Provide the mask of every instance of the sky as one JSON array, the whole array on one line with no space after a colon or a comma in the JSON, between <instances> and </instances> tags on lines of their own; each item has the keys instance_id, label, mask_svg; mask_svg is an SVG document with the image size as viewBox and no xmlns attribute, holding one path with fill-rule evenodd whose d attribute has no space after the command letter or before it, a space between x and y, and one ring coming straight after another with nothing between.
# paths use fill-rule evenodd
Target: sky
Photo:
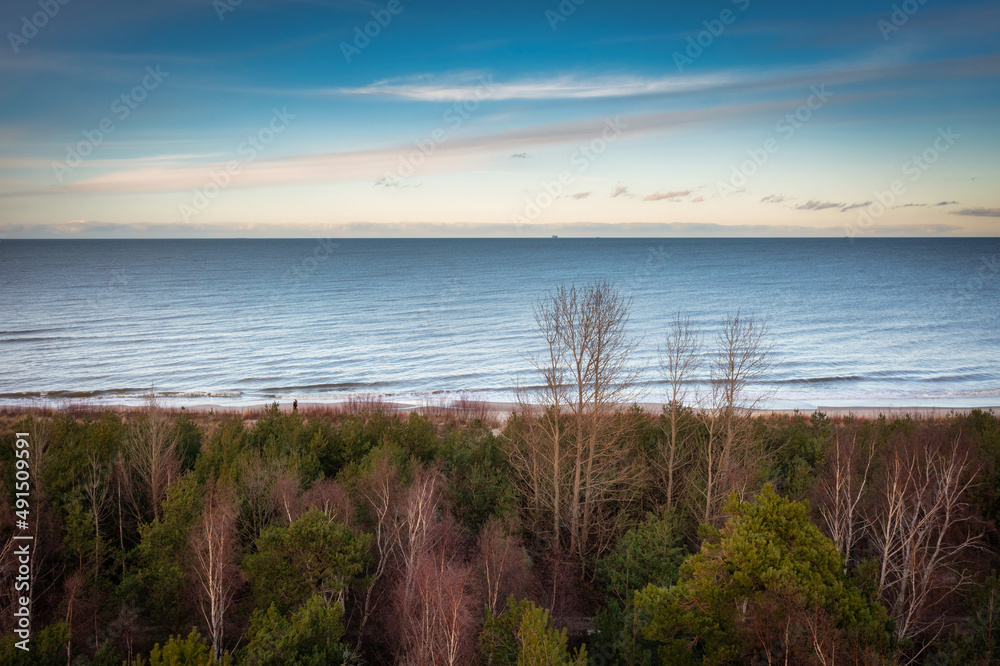
<instances>
[{"instance_id":1,"label":"sky","mask_svg":"<svg viewBox=\"0 0 1000 666\"><path fill-rule=\"evenodd\" d=\"M1000 231L1000 7L995 1L966 3L923 0L819 3L752 0L627 2L607 0L511 0L485 3L420 0L4 0L0 13L0 238L419 236L997 236Z\"/></svg>"}]
</instances>

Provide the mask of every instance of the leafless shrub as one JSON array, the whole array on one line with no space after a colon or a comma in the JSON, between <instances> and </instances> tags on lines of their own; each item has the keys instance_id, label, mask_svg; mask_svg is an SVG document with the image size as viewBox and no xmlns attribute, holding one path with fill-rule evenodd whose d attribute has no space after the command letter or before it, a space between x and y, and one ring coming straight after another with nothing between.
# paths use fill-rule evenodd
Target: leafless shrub
<instances>
[{"instance_id":1,"label":"leafless shrub","mask_svg":"<svg viewBox=\"0 0 1000 666\"><path fill-rule=\"evenodd\" d=\"M332 521L348 525L353 524L354 520L354 508L346 489L339 483L332 479L326 479L316 482L302 497L302 502L307 509L313 507L319 509Z\"/></svg>"}]
</instances>

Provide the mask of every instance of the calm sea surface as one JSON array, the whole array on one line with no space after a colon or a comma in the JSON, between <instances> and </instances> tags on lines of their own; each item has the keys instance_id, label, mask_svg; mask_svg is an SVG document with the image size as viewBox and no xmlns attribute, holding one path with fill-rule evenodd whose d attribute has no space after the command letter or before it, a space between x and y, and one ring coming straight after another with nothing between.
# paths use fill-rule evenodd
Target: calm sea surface
<instances>
[{"instance_id":1,"label":"calm sea surface","mask_svg":"<svg viewBox=\"0 0 1000 666\"><path fill-rule=\"evenodd\" d=\"M505 400L516 380L532 382L525 356L540 347L532 313L533 302L558 283L608 279L633 297L631 330L641 341L637 360L651 363L646 373L650 401L664 395L654 362L668 321L681 310L711 336L722 315L740 308L768 319L778 361L767 386L775 391L773 406L902 405L1000 405L1000 239L460 239L441 240L262 240L0 241L0 403L131 402L152 385L172 404L235 404L276 400L337 401L356 393L373 393L418 403L461 396Z\"/></svg>"}]
</instances>

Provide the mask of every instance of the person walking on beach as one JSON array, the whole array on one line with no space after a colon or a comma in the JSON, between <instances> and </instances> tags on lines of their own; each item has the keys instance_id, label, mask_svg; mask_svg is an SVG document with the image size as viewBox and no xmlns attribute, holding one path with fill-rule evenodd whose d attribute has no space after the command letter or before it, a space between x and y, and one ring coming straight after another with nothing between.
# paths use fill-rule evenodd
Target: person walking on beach
<instances>
[{"instance_id":1,"label":"person walking on beach","mask_svg":"<svg viewBox=\"0 0 1000 666\"><path fill-rule=\"evenodd\" d=\"M293 402L293 411L297 411L298 403L297 399L294 399Z\"/></svg>"}]
</instances>

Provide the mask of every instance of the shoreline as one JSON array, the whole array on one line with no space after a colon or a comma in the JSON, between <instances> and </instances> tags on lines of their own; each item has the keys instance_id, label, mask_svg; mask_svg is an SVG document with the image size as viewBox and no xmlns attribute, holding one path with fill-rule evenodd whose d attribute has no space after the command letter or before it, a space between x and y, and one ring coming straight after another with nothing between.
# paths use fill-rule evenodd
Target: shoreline
<instances>
[{"instance_id":1,"label":"shoreline","mask_svg":"<svg viewBox=\"0 0 1000 666\"><path fill-rule=\"evenodd\" d=\"M853 416L864 418L891 417L938 418L954 414L966 414L975 409L1000 413L1000 399L992 399L993 404L973 405L907 404L904 399L897 405L843 405L812 405L797 407L771 407L752 410L756 416L777 415L812 414L818 412L834 418ZM349 400L313 402L299 400L298 407L302 413L343 412L377 410L400 413L412 411L444 415L455 414L481 413L504 422L518 405L514 402L469 400L463 403L459 401L438 404L407 401L383 401L375 399L361 402ZM62 413L79 412L101 412L130 413L145 410L143 403L112 403L81 401L66 401L61 404L0 404L0 414L48 412ZM184 412L197 414L253 415L266 410L277 401L280 412L289 413L294 411L291 399L241 404L195 403L191 404L161 404L162 409L169 412ZM667 404L655 402L638 403L647 413L658 414Z\"/></svg>"}]
</instances>

